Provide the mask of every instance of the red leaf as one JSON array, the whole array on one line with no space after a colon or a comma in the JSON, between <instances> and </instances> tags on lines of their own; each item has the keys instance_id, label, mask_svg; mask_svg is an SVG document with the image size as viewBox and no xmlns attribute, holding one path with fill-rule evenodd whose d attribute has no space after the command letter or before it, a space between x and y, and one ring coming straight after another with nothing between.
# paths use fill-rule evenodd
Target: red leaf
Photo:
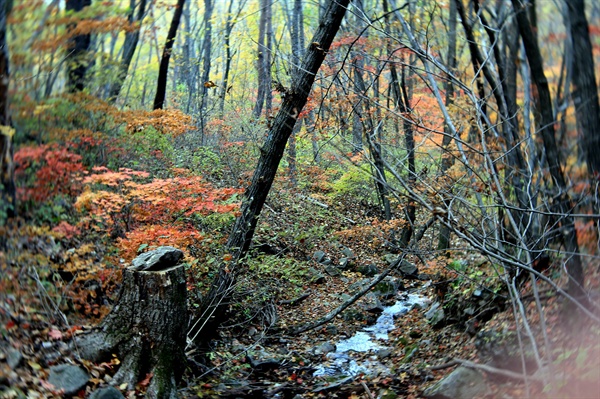
<instances>
[{"instance_id":1,"label":"red leaf","mask_svg":"<svg viewBox=\"0 0 600 399\"><path fill-rule=\"evenodd\" d=\"M49 337L54 339L57 340L61 340L63 337L63 335L61 331L54 329L53 329L48 332Z\"/></svg>"}]
</instances>

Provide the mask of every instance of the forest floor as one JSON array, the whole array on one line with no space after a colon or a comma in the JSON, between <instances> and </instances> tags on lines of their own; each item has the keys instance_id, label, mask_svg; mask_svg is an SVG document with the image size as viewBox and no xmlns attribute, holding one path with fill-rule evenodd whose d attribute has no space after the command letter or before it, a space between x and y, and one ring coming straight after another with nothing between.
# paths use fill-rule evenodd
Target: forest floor
<instances>
[{"instance_id":1,"label":"forest floor","mask_svg":"<svg viewBox=\"0 0 600 399\"><path fill-rule=\"evenodd\" d=\"M390 255L398 256L388 241L393 224L381 222L372 207L354 203L334 202L320 196L281 191L271 195L254 240L260 250L242 267L237 304L232 305L233 322L222 330L209 353L188 352L190 364L180 385L180 397L254 397L295 398L326 397L353 398L421 398L425 389L451 372L460 359L490 366L485 374L490 398L549 397L597 397L600 390L600 328L541 285L546 328L544 337L535 302L524 283L523 302L539 352L553 361L546 365L552 378L532 374L526 384L522 379L500 375L489 370L519 370L522 358L515 343L516 325L510 301L489 300L484 308L476 304L482 289L496 290L494 298L506 296L494 278L493 266L483 257L464 250L459 242L453 243L454 250L439 255L429 249L436 246L435 230L427 231L421 243L406 259L418 266L418 276L407 278L395 270L390 275L405 287L382 302L387 307L409 292L428 297L429 305L413 308L396 319L387 341L379 341L380 349L352 354L355 360L370 365L376 372L359 372L349 378L314 376L315 369L332 363L327 355L337 344L374 323L379 313L360 301L318 328L296 335L287 334L288 327L303 325L329 314L353 293L351 287L367 279L359 267L373 264L379 273L388 267ZM49 367L64 363L77 364L86 369L90 381L71 397L86 397L98 387L108 385L120 362L117 358L98 364L80 360L68 343L75 334L94 325L111 309L119 285L120 269L128 263L118 257L111 245L86 233L70 234L17 220L0 231L0 398L62 397L48 381ZM435 325L424 316L433 302L441 302L448 311L444 321ZM589 264L588 287L592 293L599 294L599 264ZM133 391L119 387L126 398L142 397L149 380L145 377ZM333 274L328 266L344 263L343 257L350 260L345 269ZM317 250L332 262L316 262ZM525 350L525 361L535 363L530 351ZM545 272L560 275L555 264ZM469 317L462 317L471 305L476 306ZM193 255L188 253L185 260L193 264ZM195 284L210 274L193 278ZM197 294L190 290L190 305ZM486 317L477 317L489 308Z\"/></svg>"}]
</instances>

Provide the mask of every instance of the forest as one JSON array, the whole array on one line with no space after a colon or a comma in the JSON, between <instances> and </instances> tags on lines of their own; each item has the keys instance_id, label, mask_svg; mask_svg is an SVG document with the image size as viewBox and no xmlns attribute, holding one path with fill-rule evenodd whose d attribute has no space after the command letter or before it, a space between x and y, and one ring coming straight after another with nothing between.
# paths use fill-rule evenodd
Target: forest
<instances>
[{"instance_id":1,"label":"forest","mask_svg":"<svg viewBox=\"0 0 600 399\"><path fill-rule=\"evenodd\" d=\"M403 398L597 398L600 385L600 1L590 0L0 0L0 398Z\"/></svg>"}]
</instances>

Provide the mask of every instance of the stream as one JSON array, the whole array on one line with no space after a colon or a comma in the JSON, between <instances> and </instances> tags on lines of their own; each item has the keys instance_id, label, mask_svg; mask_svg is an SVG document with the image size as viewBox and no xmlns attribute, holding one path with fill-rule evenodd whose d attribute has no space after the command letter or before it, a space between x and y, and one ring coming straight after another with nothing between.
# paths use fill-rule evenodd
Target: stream
<instances>
[{"instance_id":1,"label":"stream","mask_svg":"<svg viewBox=\"0 0 600 399\"><path fill-rule=\"evenodd\" d=\"M336 350L326 355L330 362L317 366L313 375L326 377L331 376L349 376L353 377L359 374L374 376L389 373L389 369L379 361L375 352L388 349L381 341L388 341L388 332L394 329L394 319L410 311L414 306L423 307L430 303L430 299L419 294L408 294L391 306L385 308L374 325L368 326L357 332L352 337L335 343ZM356 353L372 352L373 354L366 359ZM361 358L355 360L355 356Z\"/></svg>"}]
</instances>

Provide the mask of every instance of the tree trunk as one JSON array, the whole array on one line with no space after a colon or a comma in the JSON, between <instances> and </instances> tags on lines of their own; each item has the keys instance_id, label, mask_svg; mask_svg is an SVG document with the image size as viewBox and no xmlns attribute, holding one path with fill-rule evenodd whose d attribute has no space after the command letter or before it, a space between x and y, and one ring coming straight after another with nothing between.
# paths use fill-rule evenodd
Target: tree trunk
<instances>
[{"instance_id":1,"label":"tree trunk","mask_svg":"<svg viewBox=\"0 0 600 399\"><path fill-rule=\"evenodd\" d=\"M290 21L290 35L292 50L292 61L291 70L293 74L296 74L302 58L304 49L303 14L302 0L294 0L294 3L288 20ZM288 141L288 157L287 155L289 180L292 187L297 187L296 145L296 135L300 132L303 120L301 120L295 125ZM286 5L286 13L287 11L287 3Z\"/></svg>"},{"instance_id":2,"label":"tree trunk","mask_svg":"<svg viewBox=\"0 0 600 399\"><path fill-rule=\"evenodd\" d=\"M254 118L259 118L263 110L263 104L268 114L271 108L271 75L270 71L271 55L271 42L272 36L270 32L271 26L271 0L261 0L260 3L261 10L259 26L258 48L257 61L258 83L258 89L257 98L253 112Z\"/></svg>"},{"instance_id":3,"label":"tree trunk","mask_svg":"<svg viewBox=\"0 0 600 399\"><path fill-rule=\"evenodd\" d=\"M581 129L582 147L585 151L592 188L596 187L600 181L600 109L592 49L589 33L588 23L585 14L584 0L568 0L567 7L569 16L573 56L572 60L573 86L572 96L575 107L578 122Z\"/></svg>"},{"instance_id":4,"label":"tree trunk","mask_svg":"<svg viewBox=\"0 0 600 399\"><path fill-rule=\"evenodd\" d=\"M556 200L558 209L562 216L561 230L563 234L565 245L568 255L566 266L569 279L569 292L574 296L580 298L584 297L584 276L577 238L577 233L574 226L573 219L570 215L572 208L560 160L560 155L556 141L551 97L548 84L543 67L543 61L537 41L526 14L519 0L511 0L514 8L520 35L522 39L530 69L531 78L537 90L537 98L540 109L541 125L540 129L550 173L558 192Z\"/></svg>"},{"instance_id":5,"label":"tree trunk","mask_svg":"<svg viewBox=\"0 0 600 399\"><path fill-rule=\"evenodd\" d=\"M88 55L91 42L91 34L83 34L77 35L69 39L66 56L67 74L67 88L69 92L73 92L82 91L85 87L86 78L85 77L90 61ZM66 0L66 11L72 11L77 12L81 11L86 7L91 5L91 0ZM67 28L71 30L76 27L72 25Z\"/></svg>"},{"instance_id":6,"label":"tree trunk","mask_svg":"<svg viewBox=\"0 0 600 399\"><path fill-rule=\"evenodd\" d=\"M169 63L172 50L181 18L185 1L186 0L178 0L173 16L168 34L166 40L160 64L158 77L157 80L157 87L153 107L154 110L163 108L166 97L166 92Z\"/></svg>"},{"instance_id":7,"label":"tree trunk","mask_svg":"<svg viewBox=\"0 0 600 399\"><path fill-rule=\"evenodd\" d=\"M109 360L115 353L121 362L119 369L111 382L118 385L126 383L129 390L134 389L136 384L150 373L152 377L146 393L146 398L169 399L177 397L177 384L184 372L186 361L184 350L186 342L187 314L187 296L185 272L184 266L178 263L184 255L181 251L172 247L161 247L157 249L143 254L134 259L133 265L123 271L123 280L115 307L91 333L79 336L75 340L76 348L83 358L96 362Z\"/></svg>"},{"instance_id":8,"label":"tree trunk","mask_svg":"<svg viewBox=\"0 0 600 399\"><path fill-rule=\"evenodd\" d=\"M293 78L291 87L288 91L274 120L265 142L260 151L261 154L250 185L244 196L240 212L228 241L227 248L232 252L235 263L246 254L250 247L260 213L265 202L275 177L280 162L283 156L287 142L299 115L305 105L317 73L338 30L350 0L329 0L326 11L312 40L305 53L301 66ZM234 281L234 265L223 264L202 304L203 319L194 325L201 326L190 332L192 339L201 341L214 332L224 320L226 299ZM200 338L200 331L205 332Z\"/></svg>"},{"instance_id":9,"label":"tree trunk","mask_svg":"<svg viewBox=\"0 0 600 399\"><path fill-rule=\"evenodd\" d=\"M450 1L449 8L448 50L446 63L449 70L454 73L457 66L456 49L457 6L455 1ZM442 140L442 146L443 150L442 154L441 175L445 176L447 172L453 165L454 159L449 152L449 147L452 141L452 133L447 123L444 123L444 136ZM437 248L440 251L444 251L450 248L451 232L450 227L444 224L440 224ZM454 103L454 87L452 78L448 78L444 83L445 97L445 104L447 107ZM450 205L450 191L444 201L447 209ZM449 191L453 187L448 187Z\"/></svg>"},{"instance_id":10,"label":"tree trunk","mask_svg":"<svg viewBox=\"0 0 600 399\"><path fill-rule=\"evenodd\" d=\"M202 76L200 89L201 91L199 112L200 110L200 128L202 140L199 144L204 145L205 130L206 110L207 100L209 89L215 85L210 80L212 44L212 24L211 20L214 6L214 2L211 0L204 0L205 8L204 19L205 29L202 52L203 66Z\"/></svg>"},{"instance_id":11,"label":"tree trunk","mask_svg":"<svg viewBox=\"0 0 600 399\"><path fill-rule=\"evenodd\" d=\"M10 117L9 102L9 57L7 41L7 19L11 9L11 2L6 0L0 0L0 225L3 225L6 218L15 216L16 212L16 191L14 177L13 151L12 140L14 133Z\"/></svg>"},{"instance_id":12,"label":"tree trunk","mask_svg":"<svg viewBox=\"0 0 600 399\"><path fill-rule=\"evenodd\" d=\"M230 89L231 84L229 78L231 63L233 55L230 47L231 35L234 26L234 22L238 19L242 9L242 3L235 16L232 13L232 9L234 0L230 0L228 8L224 32L224 48L225 54L223 76L219 98L220 103L219 108L220 112L220 116L222 119L224 115L225 99Z\"/></svg>"},{"instance_id":13,"label":"tree trunk","mask_svg":"<svg viewBox=\"0 0 600 399\"><path fill-rule=\"evenodd\" d=\"M110 102L114 102L119 95L126 77L138 43L143 19L145 14L146 4L146 0L140 0L138 8L138 12L136 17L135 10L135 6L136 0L130 0L130 13L128 17L128 21L131 25L135 25L132 31L127 31L125 36L122 59L118 67L117 77L110 87L108 98Z\"/></svg>"}]
</instances>

